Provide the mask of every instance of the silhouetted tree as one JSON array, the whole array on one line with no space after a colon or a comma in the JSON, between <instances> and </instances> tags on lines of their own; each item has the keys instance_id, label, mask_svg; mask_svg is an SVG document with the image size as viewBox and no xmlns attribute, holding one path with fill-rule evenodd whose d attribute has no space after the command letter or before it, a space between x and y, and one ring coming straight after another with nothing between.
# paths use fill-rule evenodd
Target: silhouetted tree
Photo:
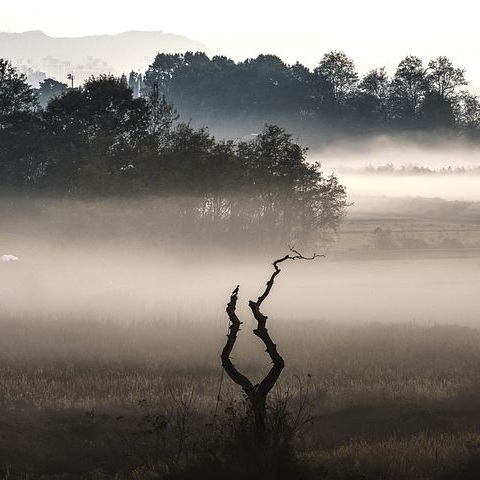
<instances>
[{"instance_id":1,"label":"silhouetted tree","mask_svg":"<svg viewBox=\"0 0 480 480\"><path fill-rule=\"evenodd\" d=\"M248 102L244 107L250 114L263 115L281 114L285 112L296 112L300 110L302 100L302 84L300 83L298 75L302 73L298 63L293 69L284 63L278 56L272 55L260 55L256 58L247 60L243 63L248 76L247 82L239 93L243 95Z\"/></svg>"},{"instance_id":2,"label":"silhouetted tree","mask_svg":"<svg viewBox=\"0 0 480 480\"><path fill-rule=\"evenodd\" d=\"M364 76L359 85L359 90L365 97L367 101L365 107L369 110L366 115L371 115L374 122L386 124L388 122L389 112L389 98L390 80L384 67L381 67L370 71Z\"/></svg>"},{"instance_id":3,"label":"silhouetted tree","mask_svg":"<svg viewBox=\"0 0 480 480\"><path fill-rule=\"evenodd\" d=\"M454 104L458 99L456 90L460 87L468 84L465 78L465 72L463 69L455 68L450 60L446 56L441 56L433 60L431 60L428 65L426 79L428 83L428 92L426 93L423 111L424 122L426 126L435 127L452 127L455 123Z\"/></svg>"},{"instance_id":4,"label":"silhouetted tree","mask_svg":"<svg viewBox=\"0 0 480 480\"><path fill-rule=\"evenodd\" d=\"M0 126L6 126L12 117L18 114L35 111L38 106L36 93L32 87L27 82L26 75L18 73L8 60L0 59Z\"/></svg>"},{"instance_id":5,"label":"silhouetted tree","mask_svg":"<svg viewBox=\"0 0 480 480\"><path fill-rule=\"evenodd\" d=\"M480 99L474 94L467 92L462 92L459 96L456 105L456 117L458 126L466 131L470 134L477 134L480 130Z\"/></svg>"},{"instance_id":6,"label":"silhouetted tree","mask_svg":"<svg viewBox=\"0 0 480 480\"><path fill-rule=\"evenodd\" d=\"M10 188L35 184L41 172L42 128L41 122L38 112L39 107L35 91L27 82L26 76L18 73L16 69L6 60L0 58L0 185Z\"/></svg>"},{"instance_id":7,"label":"silhouetted tree","mask_svg":"<svg viewBox=\"0 0 480 480\"><path fill-rule=\"evenodd\" d=\"M173 125L179 118L178 112L172 103L167 102L165 95L160 93L158 84L154 83L148 96L146 97L149 110L150 118L148 132L161 141L171 129Z\"/></svg>"},{"instance_id":8,"label":"silhouetted tree","mask_svg":"<svg viewBox=\"0 0 480 480\"><path fill-rule=\"evenodd\" d=\"M402 125L410 128L415 126L419 117L428 87L428 81L426 75L426 71L420 58L413 56L407 56L399 64L391 84L391 93L390 97L391 101L393 119Z\"/></svg>"},{"instance_id":9,"label":"silhouetted tree","mask_svg":"<svg viewBox=\"0 0 480 480\"><path fill-rule=\"evenodd\" d=\"M48 163L49 174L53 177L57 177L57 183L65 186L70 190L80 189L95 193L104 194L116 187L117 180L130 175L135 171L135 153L140 148L142 139L147 133L149 122L149 111L146 101L142 98L134 99L131 90L124 81L108 74L97 78L90 78L80 89L72 89L62 96L53 99L48 105L45 115L52 143L51 153Z\"/></svg>"},{"instance_id":10,"label":"silhouetted tree","mask_svg":"<svg viewBox=\"0 0 480 480\"><path fill-rule=\"evenodd\" d=\"M155 58L153 63L149 67L145 75L146 88L151 89L154 83L157 82L161 92L169 97L172 80L176 71L177 71L180 66L184 64L184 56L181 54L171 54L159 53Z\"/></svg>"},{"instance_id":11,"label":"silhouetted tree","mask_svg":"<svg viewBox=\"0 0 480 480\"><path fill-rule=\"evenodd\" d=\"M258 235L264 238L277 239L277 243L306 242L308 238L317 237L323 229L335 230L342 218L347 205L345 188L339 185L335 176L324 178L318 163L310 164L306 161L306 150L292 140L292 136L276 125L266 125L262 133L250 142L241 142L238 146L238 154L246 172L250 192L250 207L255 213L252 218L256 219Z\"/></svg>"},{"instance_id":12,"label":"silhouetted tree","mask_svg":"<svg viewBox=\"0 0 480 480\"><path fill-rule=\"evenodd\" d=\"M51 78L47 78L41 82L37 91L38 93L38 99L42 107L46 107L50 100L56 97L60 96L66 92L68 88L67 84L57 81Z\"/></svg>"},{"instance_id":13,"label":"silhouetted tree","mask_svg":"<svg viewBox=\"0 0 480 480\"><path fill-rule=\"evenodd\" d=\"M449 99L453 97L457 88L468 84L465 78L465 70L463 69L453 67L452 63L446 56L441 56L433 60L428 63L427 78L429 83L429 87L431 91L436 93L441 100Z\"/></svg>"},{"instance_id":14,"label":"silhouetted tree","mask_svg":"<svg viewBox=\"0 0 480 480\"><path fill-rule=\"evenodd\" d=\"M270 293L276 278L281 271L279 265L288 260L313 260L319 256L315 254L311 257L305 257L296 250L290 247L290 253L278 259L273 262L274 271L267 283L264 292L255 300L250 300L249 305L256 322L256 327L253 332L262 341L271 360L273 365L261 382L255 384L239 371L230 358L242 323L238 317L236 311L239 289L239 285L233 291L226 309L230 324L226 343L221 354L222 365L225 371L232 380L242 388L250 406L254 425L254 434L255 449L259 462L259 471L267 466L264 463L267 459L269 453L268 449L272 447L269 443L269 430L267 424L267 397L279 378L285 366L285 361L279 353L276 345L271 338L266 326L267 318L260 309Z\"/></svg>"},{"instance_id":15,"label":"silhouetted tree","mask_svg":"<svg viewBox=\"0 0 480 480\"><path fill-rule=\"evenodd\" d=\"M323 80L330 88L321 94L324 96L332 95L336 113L343 114L348 100L353 94L358 78L353 60L348 57L344 52L334 50L324 55L318 66L315 70L315 74ZM327 103L325 97L323 102Z\"/></svg>"}]
</instances>

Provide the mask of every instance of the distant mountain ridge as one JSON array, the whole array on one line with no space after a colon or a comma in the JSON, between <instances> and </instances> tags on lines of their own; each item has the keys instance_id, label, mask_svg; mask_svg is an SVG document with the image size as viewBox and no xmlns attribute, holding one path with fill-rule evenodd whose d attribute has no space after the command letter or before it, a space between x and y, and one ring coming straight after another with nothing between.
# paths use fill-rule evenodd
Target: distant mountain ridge
<instances>
[{"instance_id":1,"label":"distant mountain ridge","mask_svg":"<svg viewBox=\"0 0 480 480\"><path fill-rule=\"evenodd\" d=\"M99 35L79 37L51 37L40 31L29 31L21 33L12 33L0 32L0 58L5 58L9 60L27 74L33 75L35 71L44 72L47 77L53 77L62 82L67 82L67 74L73 71L77 82L81 82L92 74L111 73L118 75L134 70L143 72L153 61L156 54L160 52L169 53L191 51L208 51L207 47L202 43L183 36L159 31L128 31L123 33L111 35Z\"/></svg>"}]
</instances>

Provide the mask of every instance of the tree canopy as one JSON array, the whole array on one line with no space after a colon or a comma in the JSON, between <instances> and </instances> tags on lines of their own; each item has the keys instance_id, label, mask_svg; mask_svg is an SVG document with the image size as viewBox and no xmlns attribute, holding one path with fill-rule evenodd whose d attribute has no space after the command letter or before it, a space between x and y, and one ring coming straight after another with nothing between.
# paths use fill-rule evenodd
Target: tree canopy
<instances>
[{"instance_id":1,"label":"tree canopy","mask_svg":"<svg viewBox=\"0 0 480 480\"><path fill-rule=\"evenodd\" d=\"M441 56L425 64L419 57L410 54L400 61L391 78L384 67L374 68L361 77L356 70L355 63L345 52L334 50L323 55L315 69L311 70L299 63L288 65L275 55L262 55L239 62L220 56L209 57L203 52L179 54L158 54L146 73L144 87L147 91L156 82L162 94L176 105L180 114L198 123L221 126L226 123L253 127L263 122L282 124L298 132L333 131L368 133L375 131L442 129L465 130L457 110L464 93L462 89L467 83L464 70L454 66L447 57Z\"/></svg>"},{"instance_id":2,"label":"tree canopy","mask_svg":"<svg viewBox=\"0 0 480 480\"><path fill-rule=\"evenodd\" d=\"M393 76L389 76L384 67L372 69L361 77L356 71L354 61L340 50L324 54L313 71L298 63L288 65L275 55L262 55L239 63L223 56L210 57L201 51L181 54L158 54L144 76L135 73L117 78L111 75L93 76L77 89L47 78L36 92L7 60L0 59L0 185L3 189L32 190L64 195L153 195L164 199L165 206L173 196L181 200L172 203L169 215L173 215L180 231L186 228L211 238L229 237L251 241L318 240L320 232L336 230L347 206L345 189L334 176L324 177L319 164L307 163L306 152L280 124L297 130L371 133L378 131L446 130L478 139L480 129L480 102L477 96L463 89L467 83L464 70L453 65L447 57L441 56L424 64L420 58L410 55L401 60ZM206 126L210 122L263 126L250 136L218 141Z\"/></svg>"},{"instance_id":3,"label":"tree canopy","mask_svg":"<svg viewBox=\"0 0 480 480\"><path fill-rule=\"evenodd\" d=\"M29 100L1 112L5 118L17 115L19 120L0 130L2 136L8 129L8 142L2 143L1 177L13 189L71 196L154 196L163 199L164 209L159 212L159 221L163 221L168 235L179 235L183 232L195 233L213 241L232 239L237 242L256 243L318 242L321 234L335 230L344 215L346 206L346 192L334 176L324 177L318 164L309 164L306 159L306 151L281 127L267 123L261 132L247 141L217 140L206 127L196 128L189 124L180 122L175 108L160 91L156 82L148 95L136 98L125 77L103 76L88 79L80 88L70 88L51 98L44 110L36 104L35 95L22 77L18 77ZM201 62L206 58L194 55L190 61ZM28 143L23 140L26 134L30 135Z\"/></svg>"}]
</instances>

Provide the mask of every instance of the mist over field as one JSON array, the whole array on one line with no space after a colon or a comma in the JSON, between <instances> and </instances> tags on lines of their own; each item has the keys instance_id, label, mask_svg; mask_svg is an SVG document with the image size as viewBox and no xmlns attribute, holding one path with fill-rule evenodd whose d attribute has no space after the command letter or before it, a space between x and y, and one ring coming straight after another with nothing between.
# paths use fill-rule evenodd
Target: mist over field
<instances>
[{"instance_id":1,"label":"mist over field","mask_svg":"<svg viewBox=\"0 0 480 480\"><path fill-rule=\"evenodd\" d=\"M312 262L286 264L266 308L275 324L275 318L357 324L370 322L478 325L476 294L480 269L480 259L476 253L480 247L479 224L480 212L477 174L438 172L449 167L476 168L477 151L465 145L420 146L413 143L383 143L378 141L360 150L349 146L309 155L308 159L321 161L324 173L335 171L341 182L347 185L348 200L352 202L339 233L328 242L317 246L316 251L327 256ZM4 229L0 241L2 252L18 255L21 260L13 264L0 264L0 276L4 287L0 293L1 304L10 315L53 316L65 322L72 316L125 321L154 320L169 322L183 318L204 322L222 320L231 289L241 284L242 314L248 317L247 300L258 297L270 274L272 261L284 255L288 248L275 245L258 250L243 243L217 246L188 232L181 238L171 242L161 234L166 227L158 217L155 200L64 201L60 203L47 199L26 201L12 198L2 213ZM374 230L385 226L402 231L396 235L409 249L382 245ZM408 164L435 169L429 173L399 172ZM391 172L371 171L373 166L393 165ZM463 235L457 223L463 222ZM367 220L368 226L357 227Z\"/></svg>"},{"instance_id":2,"label":"mist over field","mask_svg":"<svg viewBox=\"0 0 480 480\"><path fill-rule=\"evenodd\" d=\"M349 199L361 206L363 202L359 197L408 197L437 198L447 200L480 201L478 182L480 178L480 149L476 145L457 139L426 138L422 139L402 138L392 138L381 136L370 139L347 142L338 142L321 152L315 151L310 154L309 158L321 161L324 170L334 170L348 187Z\"/></svg>"},{"instance_id":3,"label":"mist over field","mask_svg":"<svg viewBox=\"0 0 480 480\"><path fill-rule=\"evenodd\" d=\"M21 261L17 264L1 265L1 280L4 287L0 295L5 314L16 316L53 316L65 322L71 317L107 319L124 321L155 320L170 322L183 318L203 322L221 319L231 291L240 282L243 304L258 296L270 274L269 261L275 258L264 255L253 259L225 255L220 259L210 258L211 253L200 260L188 254L179 255L162 247L160 252L144 249L137 253L127 248L109 248L105 245L86 248L55 247L51 244L37 247L35 253L29 253L27 245L19 250ZM276 318L300 320L320 320L334 323L415 322L434 324L452 323L474 325L478 323L477 296L480 259L404 259L340 261L318 260L312 264L286 266L266 307L272 319L272 329ZM245 306L244 315L251 316Z\"/></svg>"},{"instance_id":4,"label":"mist over field","mask_svg":"<svg viewBox=\"0 0 480 480\"><path fill-rule=\"evenodd\" d=\"M401 60L393 75L383 66L358 74L354 60L341 50L330 50L313 69L267 53L240 61L201 52L157 52L146 72L132 70L119 77L105 73L80 83L85 71L62 68L69 82L48 77L33 89L34 65L27 69L31 82L7 59L0 60L0 479L185 480L293 480L435 480L480 478L480 325L478 315L480 264L480 98L469 88L465 69L442 55L428 61L410 54ZM141 55L131 34L128 51ZM85 68L103 68L93 56Z\"/></svg>"}]
</instances>

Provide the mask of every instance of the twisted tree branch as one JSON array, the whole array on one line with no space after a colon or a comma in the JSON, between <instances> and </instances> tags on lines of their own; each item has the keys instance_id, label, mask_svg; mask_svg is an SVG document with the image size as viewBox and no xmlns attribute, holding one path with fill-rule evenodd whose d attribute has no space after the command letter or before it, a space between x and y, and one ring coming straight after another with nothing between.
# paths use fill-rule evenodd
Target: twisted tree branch
<instances>
[{"instance_id":1,"label":"twisted tree branch","mask_svg":"<svg viewBox=\"0 0 480 480\"><path fill-rule=\"evenodd\" d=\"M252 311L253 315L257 322L257 327L254 331L255 335L262 340L272 361L273 365L267 375L257 387L257 393L262 397L266 397L277 381L285 365L285 362L277 350L277 346L272 340L266 327L266 322L268 318L260 311L260 307L263 302L268 296L274 284L275 278L281 271L278 265L287 260L313 260L324 255L318 255L315 253L310 257L306 257L293 248L289 247L290 252L294 255L288 254L273 262L274 271L267 283L265 291L258 298L256 302L250 299L249 304Z\"/></svg>"},{"instance_id":2,"label":"twisted tree branch","mask_svg":"<svg viewBox=\"0 0 480 480\"><path fill-rule=\"evenodd\" d=\"M289 246L289 250L295 255L290 255L288 254L281 258L274 261L273 263L274 271L272 275L266 285L266 288L262 295L258 297L256 304L259 308L263 302L269 294L274 283L275 278L281 271L278 265L283 262L287 260L295 260L299 259L304 260L313 260L319 257L326 257L323 255L319 255L314 253L312 257L305 257L292 247Z\"/></svg>"},{"instance_id":3,"label":"twisted tree branch","mask_svg":"<svg viewBox=\"0 0 480 480\"><path fill-rule=\"evenodd\" d=\"M246 394L250 397L254 391L254 387L250 380L238 371L231 360L230 356L237 338L240 327L242 323L236 314L236 305L238 298L239 285L237 286L231 294L230 301L227 305L226 311L230 321L229 332L227 335L227 341L222 351L221 358L223 367L226 372L233 381L242 387Z\"/></svg>"},{"instance_id":4,"label":"twisted tree branch","mask_svg":"<svg viewBox=\"0 0 480 480\"><path fill-rule=\"evenodd\" d=\"M318 255L314 253L312 257L306 257L293 248L289 247L291 253L273 262L274 271L267 282L265 290L256 301L250 300L249 305L258 327L252 331L264 344L273 364L270 370L263 380L257 385L253 385L249 379L237 370L230 358L234 346L242 323L236 313L236 306L238 299L239 285L233 291L226 309L230 322L227 341L221 353L222 366L233 381L242 387L251 403L255 418L255 424L260 437L264 439L266 410L266 397L275 384L285 366L285 362L277 350L277 346L272 340L266 327L267 317L261 312L260 307L263 302L268 296L274 284L276 276L281 272L279 264L287 260L312 260L325 255Z\"/></svg>"}]
</instances>

